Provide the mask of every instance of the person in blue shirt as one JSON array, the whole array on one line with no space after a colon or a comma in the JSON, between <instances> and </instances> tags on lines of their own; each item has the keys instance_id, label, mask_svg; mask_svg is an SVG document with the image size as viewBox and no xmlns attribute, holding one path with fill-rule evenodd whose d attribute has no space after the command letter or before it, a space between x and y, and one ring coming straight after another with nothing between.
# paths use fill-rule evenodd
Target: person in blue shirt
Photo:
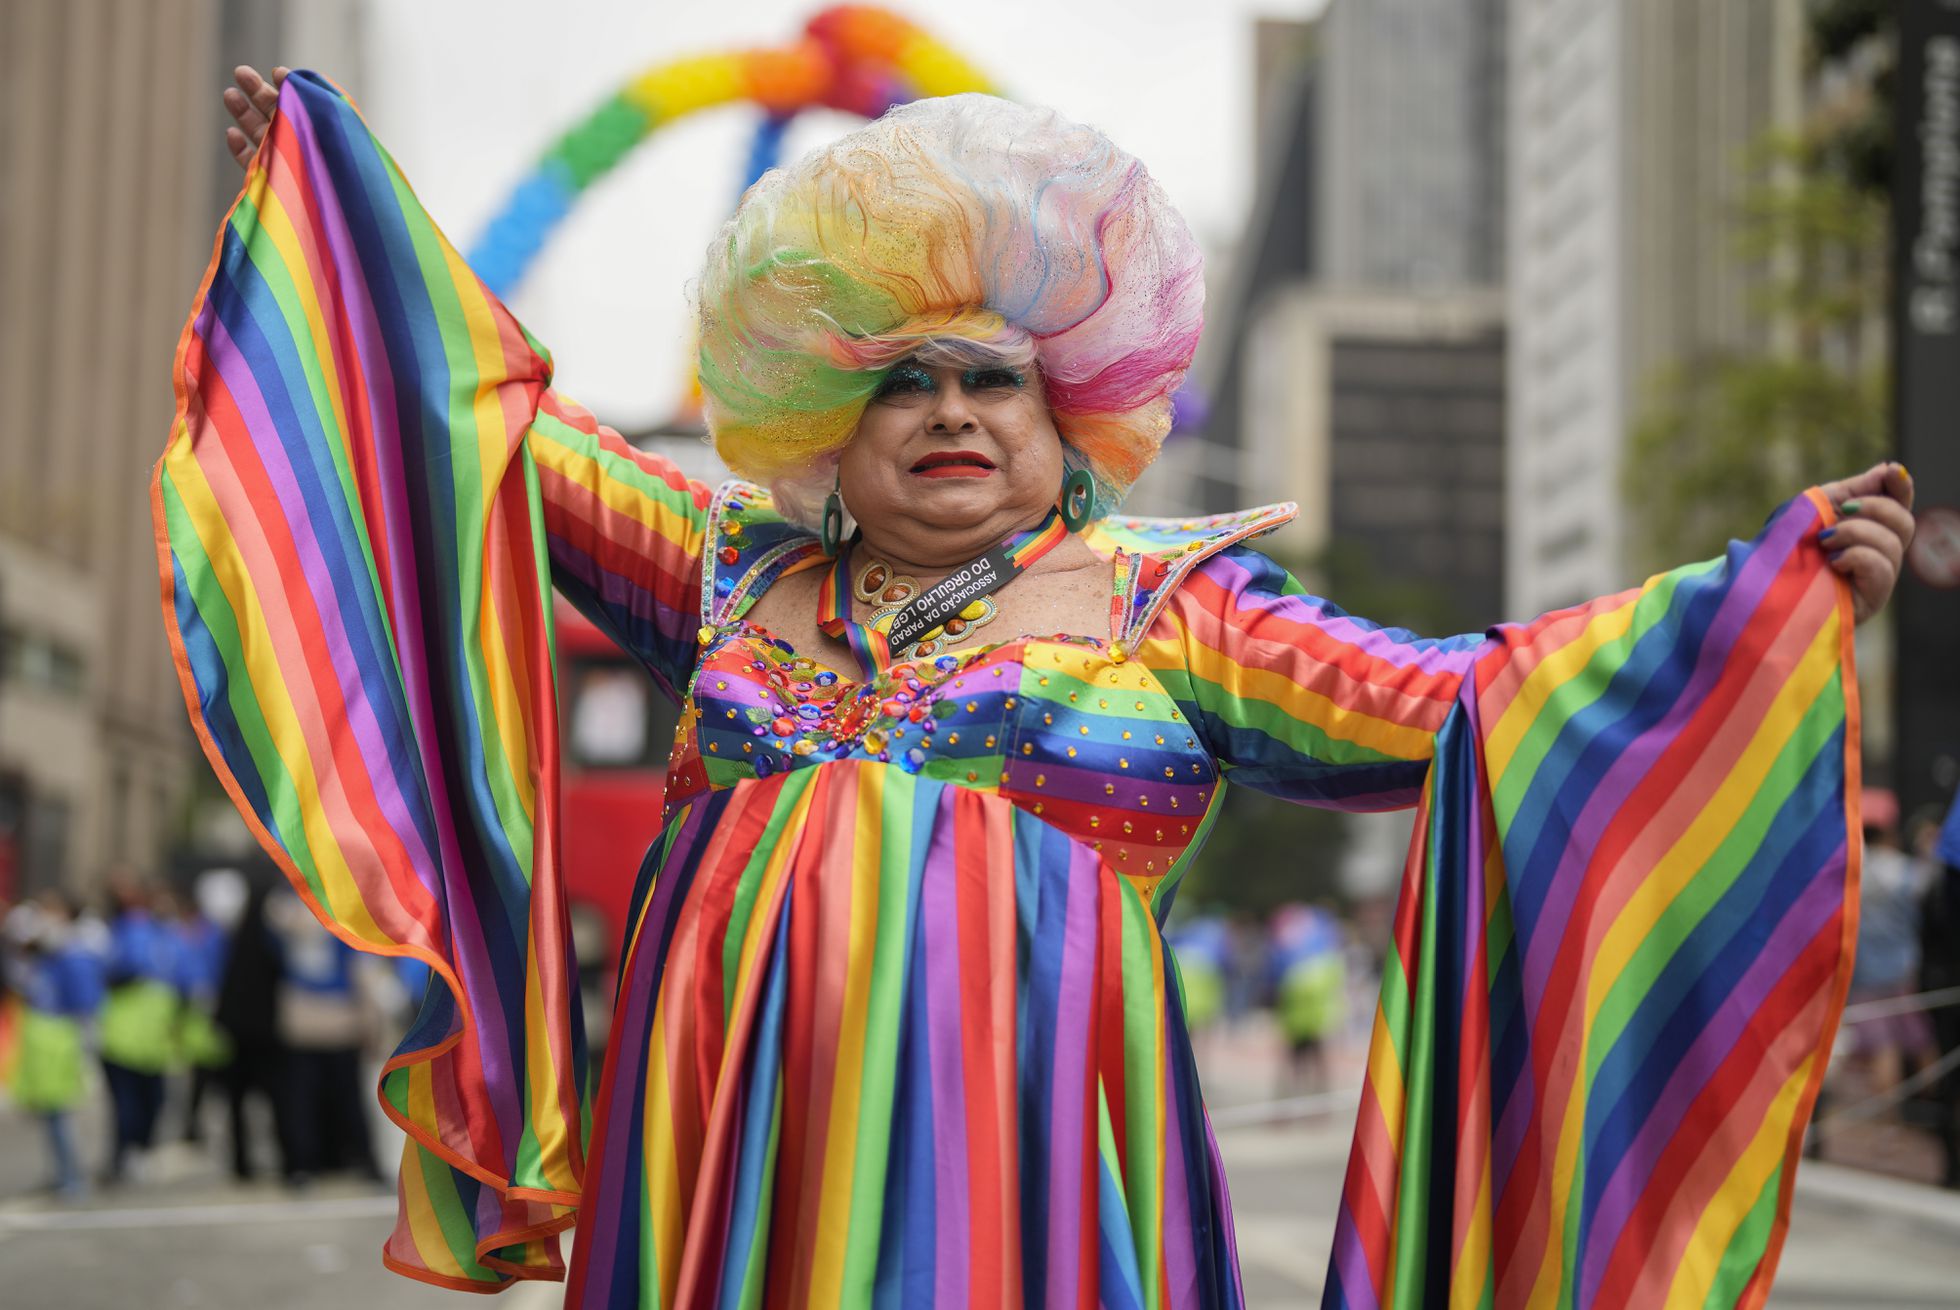
<instances>
[{"instance_id":1,"label":"person in blue shirt","mask_svg":"<svg viewBox=\"0 0 1960 1310\"><path fill-rule=\"evenodd\" d=\"M1273 983L1276 1020L1289 1051L1282 1094L1292 1096L1327 1091L1331 1083L1331 1062L1327 1044L1337 1038L1347 1018L1345 942L1339 921L1325 908L1296 904L1281 907L1273 916L1269 931L1270 975Z\"/></svg>"},{"instance_id":2,"label":"person in blue shirt","mask_svg":"<svg viewBox=\"0 0 1960 1310\"><path fill-rule=\"evenodd\" d=\"M57 892L52 892L16 909L7 917L6 930L10 946L6 983L16 996L17 1041L7 1083L10 1095L23 1110L42 1121L51 1164L50 1192L65 1200L80 1200L86 1193L86 1181L74 1143L71 1117L85 1090L84 1064L87 1033L104 998L101 963L75 932L73 907Z\"/></svg>"},{"instance_id":3,"label":"person in blue shirt","mask_svg":"<svg viewBox=\"0 0 1960 1310\"><path fill-rule=\"evenodd\" d=\"M189 1066L189 1080L184 1108L183 1137L186 1142L203 1141L201 1110L207 1092L221 1081L222 1073L232 1058L230 1043L214 1017L228 951L226 916L234 927L247 893L244 876L233 869L209 870L196 881L193 901L166 923L176 943L182 1004L177 1031L178 1053Z\"/></svg>"},{"instance_id":4,"label":"person in blue shirt","mask_svg":"<svg viewBox=\"0 0 1960 1310\"><path fill-rule=\"evenodd\" d=\"M107 979L109 987L101 1018L101 1059L113 1106L111 1147L103 1181L112 1184L123 1181L133 1151L148 1152L154 1144L156 1127L165 1100L164 1076L177 1057L176 1029L182 997L180 952L173 934L153 910L151 889L132 878L119 875L111 880L112 911Z\"/></svg>"},{"instance_id":5,"label":"person in blue shirt","mask_svg":"<svg viewBox=\"0 0 1960 1310\"><path fill-rule=\"evenodd\" d=\"M1949 868L1960 869L1960 791L1956 791L1953 803L1948 808L1936 842L1936 852L1941 861Z\"/></svg>"},{"instance_id":6,"label":"person in blue shirt","mask_svg":"<svg viewBox=\"0 0 1960 1310\"><path fill-rule=\"evenodd\" d=\"M1199 913L1178 919L1164 937L1175 958L1187 1029L1203 1050L1224 1013L1232 944L1229 927L1223 917Z\"/></svg>"}]
</instances>

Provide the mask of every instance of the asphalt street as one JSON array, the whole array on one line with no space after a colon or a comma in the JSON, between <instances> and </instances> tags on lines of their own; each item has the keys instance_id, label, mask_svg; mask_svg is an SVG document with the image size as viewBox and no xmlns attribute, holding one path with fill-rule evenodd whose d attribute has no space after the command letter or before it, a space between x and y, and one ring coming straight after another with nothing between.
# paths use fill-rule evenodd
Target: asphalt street
<instances>
[{"instance_id":1,"label":"asphalt street","mask_svg":"<svg viewBox=\"0 0 1960 1310\"><path fill-rule=\"evenodd\" d=\"M0 1306L119 1310L130 1307L408 1310L464 1304L454 1294L420 1286L382 1270L377 1252L394 1216L392 1196L330 1181L297 1195L271 1182L238 1187L222 1177L212 1152L174 1145L158 1153L143 1181L92 1197L82 1207L60 1207L28 1194L42 1165L36 1126L7 1110L0 1121ZM1259 1034L1208 1049L1209 1084L1232 1189L1248 1301L1254 1307L1306 1307L1317 1303L1349 1139L1339 1113L1264 1124L1255 1104L1271 1096L1276 1074ZM1793 1223L1772 1305L1860 1310L1949 1310L1960 1305L1960 1195L1832 1165L1807 1164L1801 1173ZM530 1285L499 1299L506 1310L539 1310L559 1303L557 1285ZM81 1125L85 1135L101 1129L93 1110Z\"/></svg>"}]
</instances>

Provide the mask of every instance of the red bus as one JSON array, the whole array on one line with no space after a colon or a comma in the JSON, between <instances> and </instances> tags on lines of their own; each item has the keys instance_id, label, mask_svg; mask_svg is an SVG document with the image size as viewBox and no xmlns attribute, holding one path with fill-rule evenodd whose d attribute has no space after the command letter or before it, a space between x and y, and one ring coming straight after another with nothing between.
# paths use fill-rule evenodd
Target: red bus
<instances>
[{"instance_id":1,"label":"red bus","mask_svg":"<svg viewBox=\"0 0 1960 1310\"><path fill-rule=\"evenodd\" d=\"M557 659L560 694L562 762L563 865L589 1041L595 1060L604 1047L630 895L641 863L660 827L666 765L679 715L676 707L659 691L641 666L561 599L556 602Z\"/></svg>"}]
</instances>

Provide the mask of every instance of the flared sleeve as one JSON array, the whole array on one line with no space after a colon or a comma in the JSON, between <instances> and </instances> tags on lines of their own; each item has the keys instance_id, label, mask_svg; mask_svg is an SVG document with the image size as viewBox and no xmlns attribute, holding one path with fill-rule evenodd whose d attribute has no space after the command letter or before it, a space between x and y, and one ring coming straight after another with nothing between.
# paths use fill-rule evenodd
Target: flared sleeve
<instances>
[{"instance_id":1,"label":"flared sleeve","mask_svg":"<svg viewBox=\"0 0 1960 1310\"><path fill-rule=\"evenodd\" d=\"M623 443L549 388L550 360L443 238L351 105L318 76L300 71L286 79L275 118L222 232L176 358L177 420L152 485L164 615L192 723L214 770L256 835L328 928L360 950L419 959L435 974L415 1023L383 1069L382 1105L407 1134L399 1220L383 1256L392 1269L448 1287L491 1289L517 1278L563 1276L556 1234L571 1223L584 1168L586 1060L559 863L558 752L549 596L553 579L671 689L685 683L692 658L707 491Z\"/></svg>"},{"instance_id":2,"label":"flared sleeve","mask_svg":"<svg viewBox=\"0 0 1960 1310\"><path fill-rule=\"evenodd\" d=\"M1250 548L1236 545L1207 559L1185 578L1150 631L1145 655L1232 782L1296 802L1351 811L1390 810L1415 805L1427 776L1436 739L1485 638L1479 633L1432 640L1364 620L1307 591L1280 564Z\"/></svg>"},{"instance_id":3,"label":"flared sleeve","mask_svg":"<svg viewBox=\"0 0 1960 1310\"><path fill-rule=\"evenodd\" d=\"M1363 622L1308 594L1276 564L1240 547L1221 552L1193 571L1151 631L1152 659L1231 780L1306 803L1352 809L1419 806L1399 895L1325 1295L1328 1307L1759 1306L1781 1247L1796 1163L1849 981L1856 918L1858 746L1849 595L1814 540L1836 513L1818 491L1784 505L1754 541L1625 593L1477 636L1429 641Z\"/></svg>"},{"instance_id":4,"label":"flared sleeve","mask_svg":"<svg viewBox=\"0 0 1960 1310\"><path fill-rule=\"evenodd\" d=\"M1490 634L1438 734L1399 897L1324 1301L1335 1307L1754 1306L1764 1303L1786 1228L1795 1169L1849 981L1856 918L1858 742L1850 596L1814 541L1836 512L1814 491L1780 509L1753 543L1732 545L1725 558L1660 575L1637 589Z\"/></svg>"}]
</instances>

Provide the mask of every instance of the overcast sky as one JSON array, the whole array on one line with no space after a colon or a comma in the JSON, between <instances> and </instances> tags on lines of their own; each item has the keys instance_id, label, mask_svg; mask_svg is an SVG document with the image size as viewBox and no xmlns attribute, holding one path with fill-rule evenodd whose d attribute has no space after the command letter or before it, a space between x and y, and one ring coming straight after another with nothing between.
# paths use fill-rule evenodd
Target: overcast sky
<instances>
[{"instance_id":1,"label":"overcast sky","mask_svg":"<svg viewBox=\"0 0 1960 1310\"><path fill-rule=\"evenodd\" d=\"M534 0L421 0L368 7L370 63L348 85L438 221L464 249L547 142L628 79L669 57L785 43L821 5L808 0L570 0L547 11ZM1014 95L1097 125L1146 162L1211 252L1234 239L1250 196L1252 24L1257 15L1300 16L1319 10L1324 0L914 0L890 6L936 33ZM656 418L672 405L688 343L686 290L711 235L734 202L757 112L746 106L709 111L659 131L583 199L512 302L530 329L553 350L562 387L615 422ZM851 126L851 119L828 114L801 119L788 144L793 155Z\"/></svg>"}]
</instances>

